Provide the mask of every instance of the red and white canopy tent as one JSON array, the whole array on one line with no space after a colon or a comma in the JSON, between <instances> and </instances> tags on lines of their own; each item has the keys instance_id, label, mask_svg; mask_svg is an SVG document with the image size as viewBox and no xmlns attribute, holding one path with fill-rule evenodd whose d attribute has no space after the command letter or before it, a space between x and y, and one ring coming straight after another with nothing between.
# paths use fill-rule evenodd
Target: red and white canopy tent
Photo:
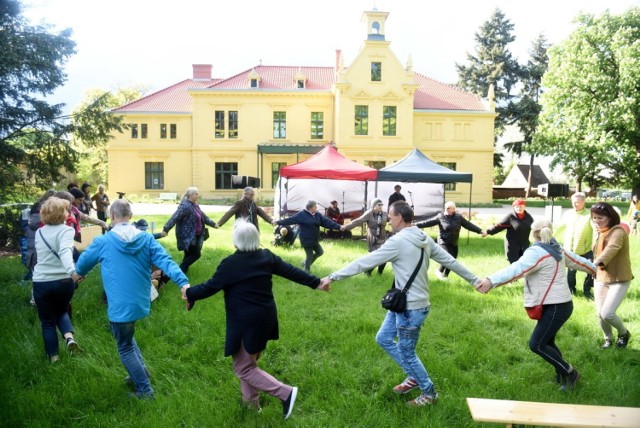
<instances>
[{"instance_id":1,"label":"red and white canopy tent","mask_svg":"<svg viewBox=\"0 0 640 428\"><path fill-rule=\"evenodd\" d=\"M326 208L332 200L337 200L342 213L360 212L367 206L367 182L376 180L377 170L354 162L341 155L332 145L327 145L325 148L307 160L281 168L279 177L274 197L274 215L278 218L303 210L310 199L317 202L319 207Z\"/></svg>"}]
</instances>

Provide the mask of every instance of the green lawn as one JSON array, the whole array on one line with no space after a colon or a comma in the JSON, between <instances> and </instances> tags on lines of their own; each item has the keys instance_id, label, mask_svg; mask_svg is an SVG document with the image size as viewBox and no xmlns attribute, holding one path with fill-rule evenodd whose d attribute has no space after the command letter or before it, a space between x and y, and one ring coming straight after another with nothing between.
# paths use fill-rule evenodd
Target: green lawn
<instances>
[{"instance_id":1,"label":"green lawn","mask_svg":"<svg viewBox=\"0 0 640 428\"><path fill-rule=\"evenodd\" d=\"M0 258L0 324L4 339L0 348L0 425L8 427L46 427L50 426L153 427L231 426L254 427L290 426L303 427L389 427L398 426L475 427L466 405L465 397L476 397L566 403L640 407L640 292L637 279L618 313L634 335L627 350L600 350L601 335L592 302L577 296L574 314L557 338L565 357L584 375L572 393L558 392L552 368L528 349L527 342L535 321L529 320L522 308L522 284L511 284L481 296L454 274L446 283L434 276L435 264L430 265L431 311L422 331L418 351L440 394L440 401L432 407L411 410L403 404L407 398L394 395L390 389L404 379L400 370L376 344L373 338L385 314L378 301L391 282L393 272L388 268L381 277L360 275L334 284L329 294L276 279L274 289L279 311L281 339L269 344L259 365L283 381L301 388L292 418L283 422L279 399L262 396L263 414L256 414L240 406L239 382L232 371L230 358L223 357L225 323L222 293L197 304L194 310L186 313L178 288L171 284L161 290L159 299L152 304L152 315L137 323L136 337L151 372L156 395L155 401L139 401L126 398L125 373L109 331L98 268L78 288L73 301L76 336L85 353L72 357L63 350L60 361L55 366L45 361L39 320L29 301L29 288L18 284L25 272L18 257ZM466 237L461 242L459 259L472 271L484 276L506 265L500 235L483 239L472 234L468 245ZM232 225L212 231L212 238L206 242L203 258L189 270L192 285L208 279L221 259L233 251L230 238ZM314 264L313 273L323 276L366 252L365 241L323 241L325 255ZM271 227L262 222L262 243L296 266L304 257L298 242L293 249L273 248ZM636 275L640 277L640 236L632 239L632 261ZM161 242L179 263L183 255L176 250L173 233ZM163 224L167 217L144 216L150 223Z\"/></svg>"}]
</instances>

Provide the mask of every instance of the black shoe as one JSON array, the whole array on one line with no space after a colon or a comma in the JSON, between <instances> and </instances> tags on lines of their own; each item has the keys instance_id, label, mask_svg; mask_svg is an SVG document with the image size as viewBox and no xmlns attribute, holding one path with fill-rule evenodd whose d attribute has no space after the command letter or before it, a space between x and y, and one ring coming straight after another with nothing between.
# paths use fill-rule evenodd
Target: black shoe
<instances>
[{"instance_id":1,"label":"black shoe","mask_svg":"<svg viewBox=\"0 0 640 428\"><path fill-rule=\"evenodd\" d=\"M607 349L611 347L613 343L611 338L606 337L601 347L603 349Z\"/></svg>"},{"instance_id":2,"label":"black shoe","mask_svg":"<svg viewBox=\"0 0 640 428\"><path fill-rule=\"evenodd\" d=\"M622 335L619 334L616 344L617 349L618 348L623 348L627 346L629 340L631 335L629 330L627 330L626 334Z\"/></svg>"},{"instance_id":3,"label":"black shoe","mask_svg":"<svg viewBox=\"0 0 640 428\"><path fill-rule=\"evenodd\" d=\"M584 297L589 300L594 300L594 298L590 291L591 290L585 290L584 293Z\"/></svg>"},{"instance_id":4,"label":"black shoe","mask_svg":"<svg viewBox=\"0 0 640 428\"><path fill-rule=\"evenodd\" d=\"M297 387L293 387L293 389L291 393L287 399L285 400L281 400L282 402L283 410L283 414L285 421L290 416L293 410L296 398L297 398L298 389Z\"/></svg>"},{"instance_id":5,"label":"black shoe","mask_svg":"<svg viewBox=\"0 0 640 428\"><path fill-rule=\"evenodd\" d=\"M574 389L577 382L580 378L581 376L579 372L574 368L571 372L566 375L563 380L563 384L560 388L561 391L570 391Z\"/></svg>"}]
</instances>

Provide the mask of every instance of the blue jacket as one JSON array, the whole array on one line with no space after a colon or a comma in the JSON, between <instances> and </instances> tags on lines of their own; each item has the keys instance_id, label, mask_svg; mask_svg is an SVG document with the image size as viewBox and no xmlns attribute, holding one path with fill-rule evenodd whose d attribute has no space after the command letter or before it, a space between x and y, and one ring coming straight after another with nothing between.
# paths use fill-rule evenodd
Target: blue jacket
<instances>
[{"instance_id":1,"label":"blue jacket","mask_svg":"<svg viewBox=\"0 0 640 428\"><path fill-rule=\"evenodd\" d=\"M299 236L302 247L315 246L319 241L320 226L322 226L329 229L340 230L341 225L325 217L318 212L312 215L309 211L305 209L288 218L277 221L277 224L282 226L289 225L298 224L300 228Z\"/></svg>"},{"instance_id":2,"label":"blue jacket","mask_svg":"<svg viewBox=\"0 0 640 428\"><path fill-rule=\"evenodd\" d=\"M151 265L155 264L164 272L180 287L189 284L188 279L159 243L148 233L139 231L135 227L128 225L117 225L113 230L96 238L81 255L76 265L76 272L82 276L86 275L97 263L101 263L101 271L103 286L108 299L108 317L111 322L132 322L147 316L150 310ZM125 230L125 239L122 235L118 230Z\"/></svg>"},{"instance_id":3,"label":"blue jacket","mask_svg":"<svg viewBox=\"0 0 640 428\"><path fill-rule=\"evenodd\" d=\"M204 224L214 227L216 227L216 223L203 213L198 206L184 197L176 211L163 228L163 230L168 233L176 224L176 237L178 249L182 251L187 250L196 236L196 208L201 211L202 215L203 227L202 231L204 234Z\"/></svg>"}]
</instances>

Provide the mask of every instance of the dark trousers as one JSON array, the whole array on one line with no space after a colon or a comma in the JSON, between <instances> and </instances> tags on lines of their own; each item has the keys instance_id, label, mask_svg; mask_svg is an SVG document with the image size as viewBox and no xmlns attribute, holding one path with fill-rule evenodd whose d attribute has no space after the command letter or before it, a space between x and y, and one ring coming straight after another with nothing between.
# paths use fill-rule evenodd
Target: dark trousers
<instances>
[{"instance_id":1,"label":"dark trousers","mask_svg":"<svg viewBox=\"0 0 640 428\"><path fill-rule=\"evenodd\" d=\"M306 259L304 263L304 270L309 271L311 266L315 261L318 258L322 256L324 252L322 248L319 243L314 244L316 245L311 246L307 246L303 247L305 251L306 255Z\"/></svg>"},{"instance_id":2,"label":"dark trousers","mask_svg":"<svg viewBox=\"0 0 640 428\"><path fill-rule=\"evenodd\" d=\"M529 346L530 350L538 355L554 367L557 374L564 376L568 374L570 364L564 360L561 352L555 342L556 334L570 317L573 311L573 301L557 304L543 305L543 311L541 319L536 324L529 341Z\"/></svg>"},{"instance_id":3,"label":"dark trousers","mask_svg":"<svg viewBox=\"0 0 640 428\"><path fill-rule=\"evenodd\" d=\"M192 241L188 249L184 251L184 257L179 267L186 274L190 266L198 260L201 256L201 251L203 243L203 236L201 235L195 237Z\"/></svg>"},{"instance_id":4,"label":"dark trousers","mask_svg":"<svg viewBox=\"0 0 640 428\"><path fill-rule=\"evenodd\" d=\"M39 318L41 322L45 351L47 356L58 355L58 339L56 331L56 326L62 335L73 331L68 309L75 290L74 282L70 279L62 279L64 280L44 281L34 281L33 286L34 297Z\"/></svg>"},{"instance_id":5,"label":"dark trousers","mask_svg":"<svg viewBox=\"0 0 640 428\"><path fill-rule=\"evenodd\" d=\"M576 295L576 271L574 270L568 269L567 274L567 282L572 294ZM588 297L591 296L591 292L594 283L592 275L586 275L583 286L584 295ZM593 262L593 255L592 250L586 253L581 255L580 256Z\"/></svg>"},{"instance_id":6,"label":"dark trousers","mask_svg":"<svg viewBox=\"0 0 640 428\"><path fill-rule=\"evenodd\" d=\"M459 248L457 245L455 245L448 243L441 243L440 246L442 248L446 251L455 259L457 259ZM439 271L442 272L445 277L449 276L450 270L451 269L446 268L446 267L442 265L439 267Z\"/></svg>"}]
</instances>

